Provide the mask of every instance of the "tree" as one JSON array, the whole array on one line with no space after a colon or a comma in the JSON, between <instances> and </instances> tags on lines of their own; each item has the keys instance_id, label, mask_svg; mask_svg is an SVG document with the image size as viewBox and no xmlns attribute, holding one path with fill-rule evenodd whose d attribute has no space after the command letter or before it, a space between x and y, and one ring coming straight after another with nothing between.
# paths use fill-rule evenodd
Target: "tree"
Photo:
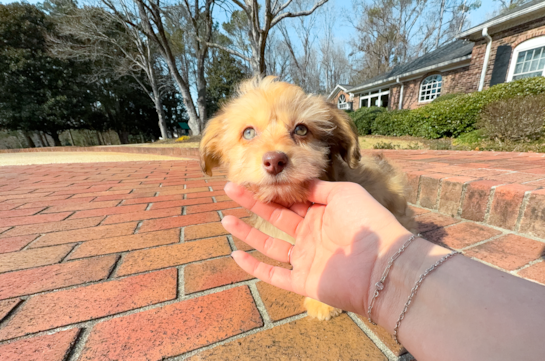
<instances>
[{"instance_id":1,"label":"tree","mask_svg":"<svg viewBox=\"0 0 545 361\"><path fill-rule=\"evenodd\" d=\"M241 16L241 20L246 22L248 45L251 55L247 54L246 48L236 48L208 41L198 36L199 41L213 47L223 50L248 62L252 68L253 75L265 75L267 71L266 63L267 59L266 57L267 41L272 29L284 19L291 18L301 17L310 15L329 0L319 0L308 10L296 11L286 10L294 0L288 0L282 4L275 0L271 5L271 0L264 0L264 4L260 4L257 0L245 0L244 3L239 0L231 0L232 3L243 11L245 16Z\"/></svg>"},{"instance_id":2,"label":"tree","mask_svg":"<svg viewBox=\"0 0 545 361\"><path fill-rule=\"evenodd\" d=\"M501 7L500 12L515 8L522 5L526 3L531 0L495 0L493 1L499 2Z\"/></svg>"},{"instance_id":3,"label":"tree","mask_svg":"<svg viewBox=\"0 0 545 361\"><path fill-rule=\"evenodd\" d=\"M233 94L237 86L246 76L243 68L235 58L228 53L220 50L217 50L212 53L212 58L207 67L207 114L212 115L220 109L221 105L225 103Z\"/></svg>"},{"instance_id":4,"label":"tree","mask_svg":"<svg viewBox=\"0 0 545 361\"><path fill-rule=\"evenodd\" d=\"M55 33L54 25L45 14L33 5L15 3L0 6L0 43L4 46L0 47L0 125L7 129L27 131L41 131L51 136L56 145L60 145L59 132L70 128L89 113L93 100L81 75L90 71L88 64L62 60L49 56L46 41L46 34Z\"/></svg>"},{"instance_id":5,"label":"tree","mask_svg":"<svg viewBox=\"0 0 545 361\"><path fill-rule=\"evenodd\" d=\"M74 8L67 16L60 19L59 26L60 38L51 39L54 45L53 53L64 58L95 61L99 59L109 59L103 62L104 66L99 74L95 73L94 80L98 79L103 72L110 72L118 77L128 75L134 78L154 103L159 121L158 124L163 138L168 138L162 99L163 95L162 84L156 50L146 35L135 28L130 26L117 15L96 7ZM145 73L146 81L140 81L139 73ZM127 9L122 8L126 16Z\"/></svg>"}]
</instances>

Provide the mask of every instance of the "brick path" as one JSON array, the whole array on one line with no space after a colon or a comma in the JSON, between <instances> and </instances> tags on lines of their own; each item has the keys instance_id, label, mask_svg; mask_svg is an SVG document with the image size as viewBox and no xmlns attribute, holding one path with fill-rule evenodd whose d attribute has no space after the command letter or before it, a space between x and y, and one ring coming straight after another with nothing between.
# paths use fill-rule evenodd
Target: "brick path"
<instances>
[{"instance_id":1,"label":"brick path","mask_svg":"<svg viewBox=\"0 0 545 361\"><path fill-rule=\"evenodd\" d=\"M396 347L389 335L354 314L345 314L326 323L305 318L301 296L285 292L251 278L237 267L228 255L234 249L250 250L248 246L228 235L219 222L224 215L232 214L243 217L248 214L227 198L222 190L225 182L221 173L211 178L203 178L196 161L161 161L0 167L0 360L198 360L257 360L274 359L353 360L395 360L405 351ZM395 159L407 171L412 189L411 199L422 231L428 239L445 245L507 272L545 283L545 190L545 157L531 154L461 152L385 151L386 155ZM411 359L409 353L398 359Z\"/></svg>"}]
</instances>

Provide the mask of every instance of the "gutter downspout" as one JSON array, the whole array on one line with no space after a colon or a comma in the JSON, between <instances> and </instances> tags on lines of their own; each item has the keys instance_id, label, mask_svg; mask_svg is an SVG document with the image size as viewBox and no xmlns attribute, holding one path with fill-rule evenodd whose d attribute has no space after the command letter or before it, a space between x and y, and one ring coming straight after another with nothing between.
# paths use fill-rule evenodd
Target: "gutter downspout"
<instances>
[{"instance_id":1,"label":"gutter downspout","mask_svg":"<svg viewBox=\"0 0 545 361\"><path fill-rule=\"evenodd\" d=\"M485 39L486 39L487 43L483 66L479 84L478 91L482 91L484 87L485 78L487 70L487 67L489 60L491 48L492 39L488 33L488 28L486 27L482 29L482 34Z\"/></svg>"},{"instance_id":2,"label":"gutter downspout","mask_svg":"<svg viewBox=\"0 0 545 361\"><path fill-rule=\"evenodd\" d=\"M400 95L398 109L401 110L403 106L403 98L404 84L401 82L399 77L397 77L396 80L396 84L399 84L401 86L400 89Z\"/></svg>"}]
</instances>

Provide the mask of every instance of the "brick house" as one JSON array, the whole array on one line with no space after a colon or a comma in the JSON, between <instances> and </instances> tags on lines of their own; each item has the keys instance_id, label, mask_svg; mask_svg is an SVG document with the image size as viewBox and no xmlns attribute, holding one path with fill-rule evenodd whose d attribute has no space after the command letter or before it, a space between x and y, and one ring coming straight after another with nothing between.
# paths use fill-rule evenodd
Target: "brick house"
<instances>
[{"instance_id":1,"label":"brick house","mask_svg":"<svg viewBox=\"0 0 545 361\"><path fill-rule=\"evenodd\" d=\"M520 7L508 11L462 33L453 41L408 63L398 65L389 71L357 85L338 84L328 97L329 100L335 102L339 108L356 110L361 107L378 106L394 109L415 109L432 101L438 96L450 93L466 93L483 90L497 84L530 76L545 76L545 0L534 0Z\"/></svg>"}]
</instances>

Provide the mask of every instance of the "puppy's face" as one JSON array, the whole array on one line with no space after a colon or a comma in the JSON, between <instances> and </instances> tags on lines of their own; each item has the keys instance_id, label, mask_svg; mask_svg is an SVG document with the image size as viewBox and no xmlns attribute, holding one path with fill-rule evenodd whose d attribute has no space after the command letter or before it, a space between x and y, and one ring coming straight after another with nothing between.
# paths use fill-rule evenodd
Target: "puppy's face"
<instances>
[{"instance_id":1,"label":"puppy's face","mask_svg":"<svg viewBox=\"0 0 545 361\"><path fill-rule=\"evenodd\" d=\"M305 94L299 87L286 83L275 81L273 77L248 81L242 84L239 91L239 97L224 106L219 115L209 121L200 145L201 163L204 172L211 175L212 168L221 165L227 166L229 180L245 186L254 192L259 200L267 202L274 201L284 204L289 204L306 200L308 182L323 175L327 168L332 157L338 155L352 167L356 165L360 158L357 136L349 119L340 111L320 97Z\"/></svg>"}]
</instances>

